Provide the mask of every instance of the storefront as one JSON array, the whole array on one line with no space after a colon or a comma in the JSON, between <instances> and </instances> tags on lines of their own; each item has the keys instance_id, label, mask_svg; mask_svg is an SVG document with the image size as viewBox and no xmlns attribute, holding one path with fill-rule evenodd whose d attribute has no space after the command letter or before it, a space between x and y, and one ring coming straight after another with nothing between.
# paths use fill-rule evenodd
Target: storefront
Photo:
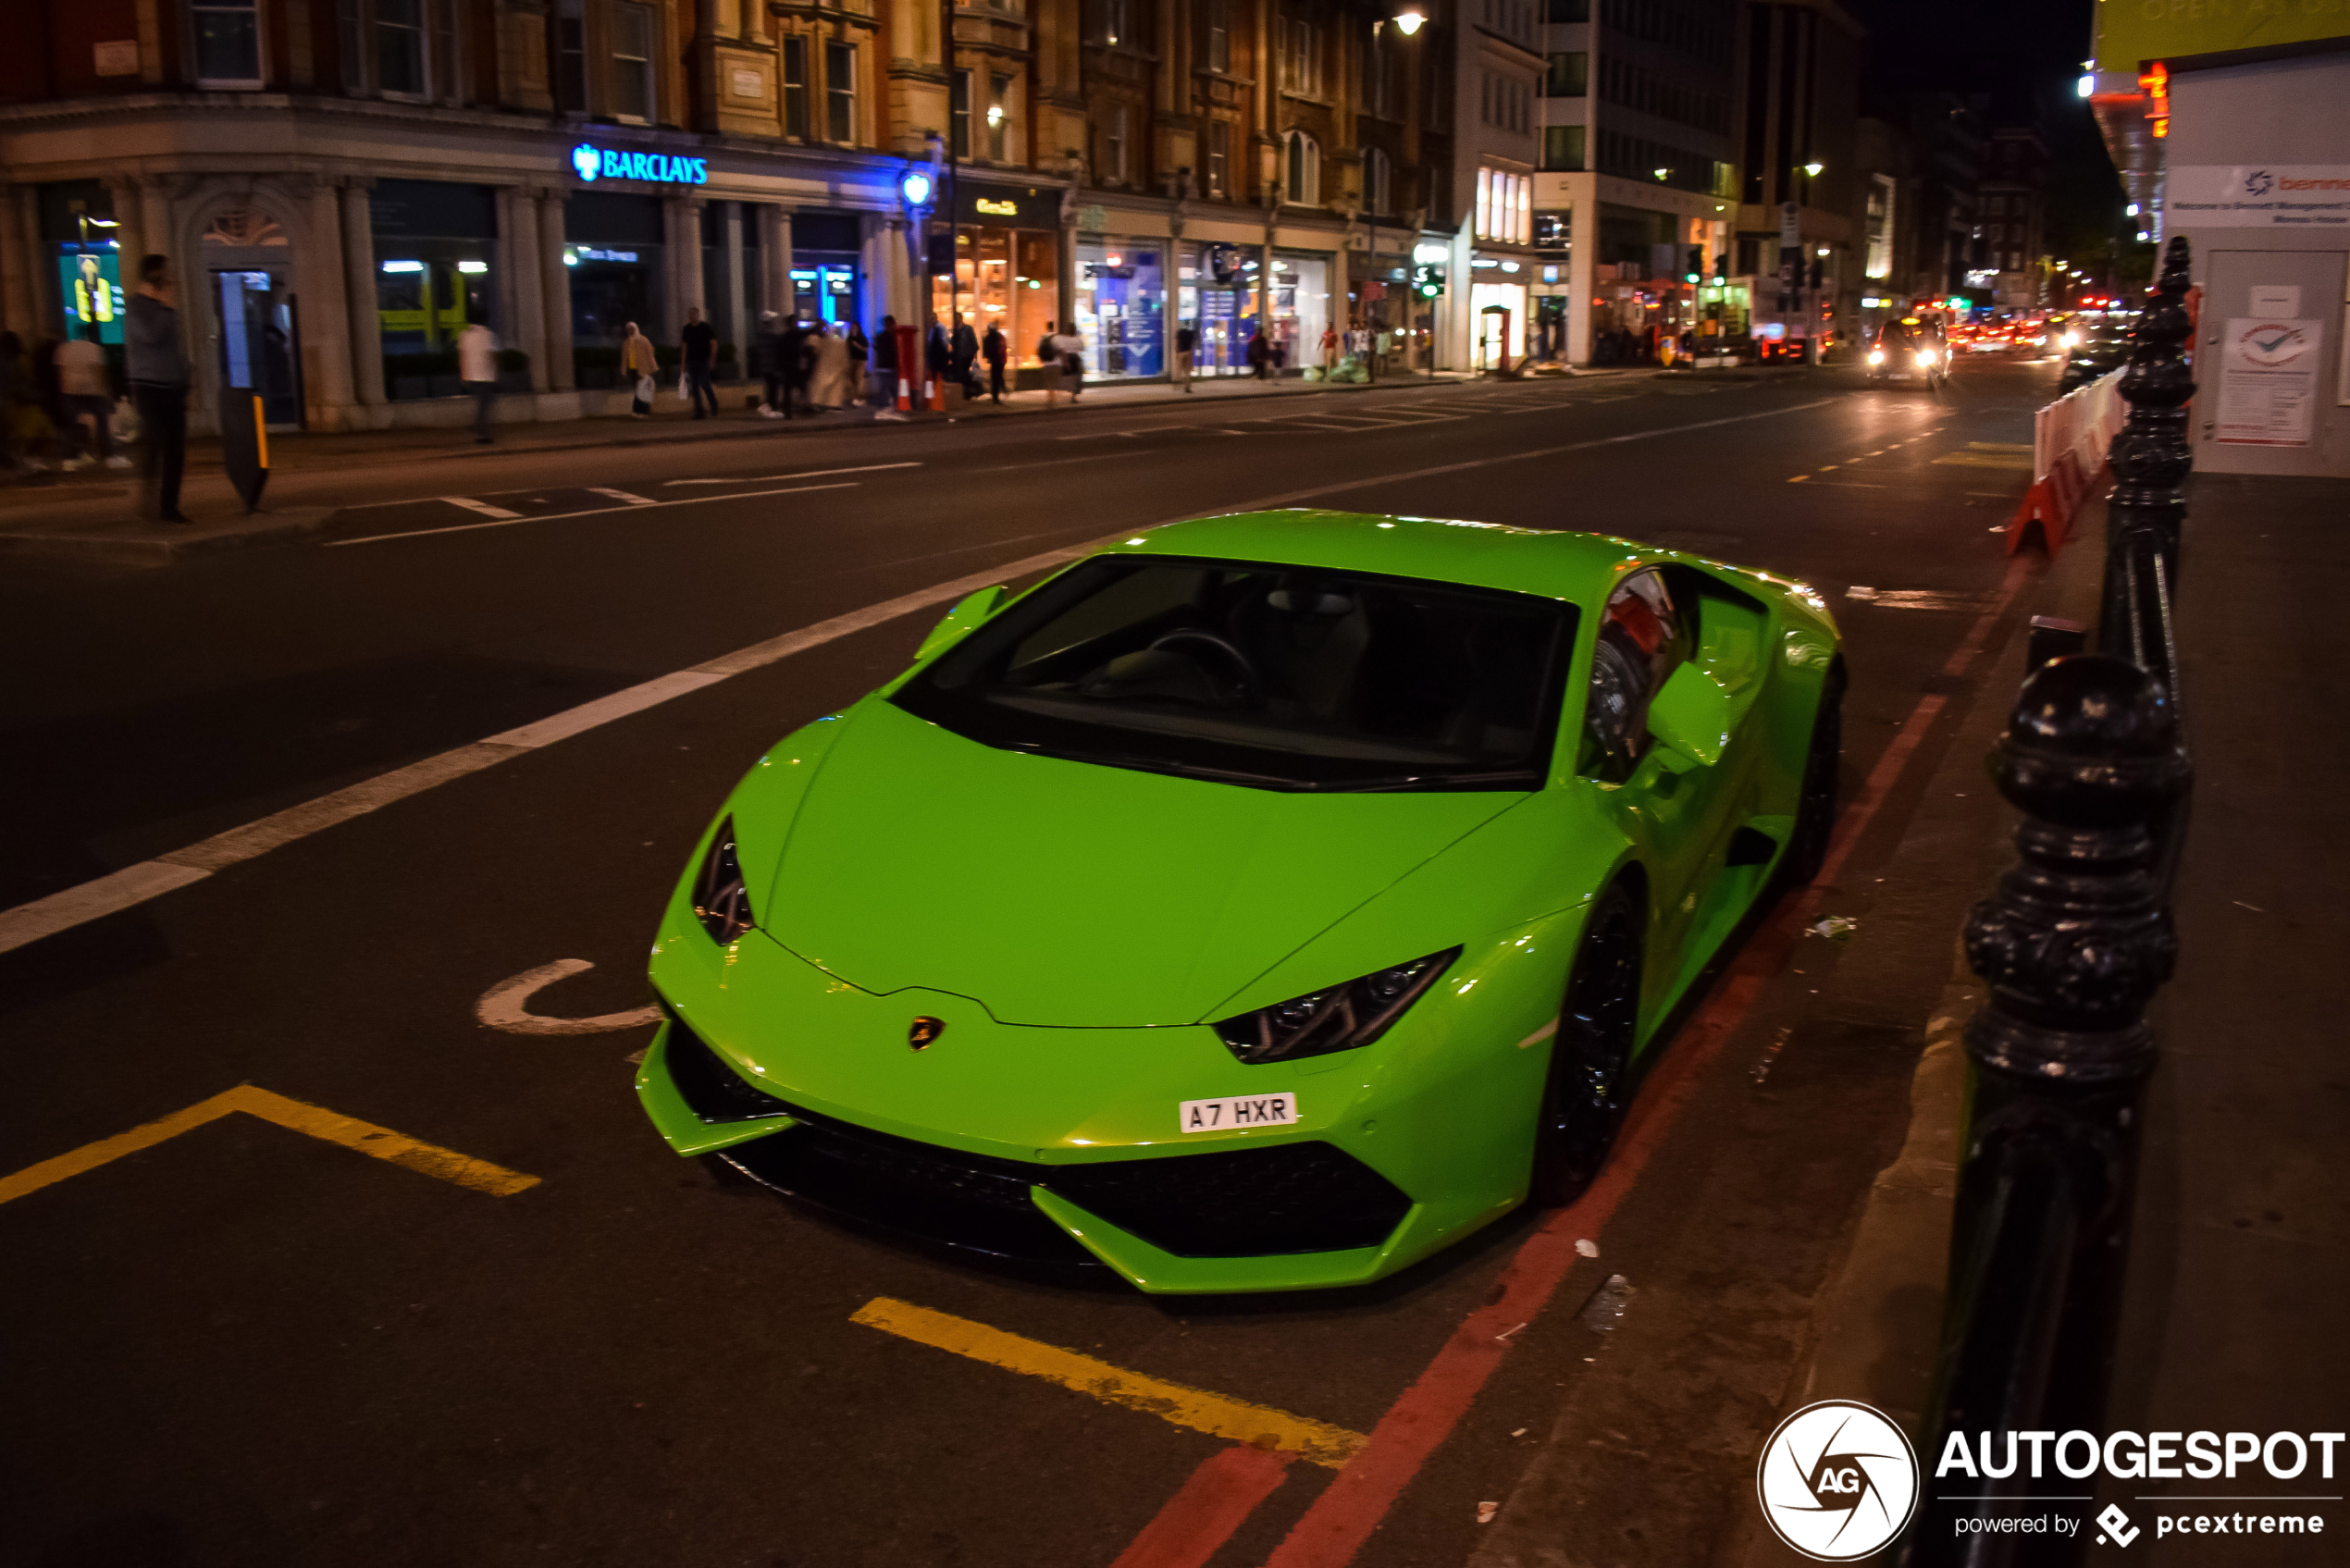
<instances>
[{"instance_id":1,"label":"storefront","mask_svg":"<svg viewBox=\"0 0 2350 1568\"><path fill-rule=\"evenodd\" d=\"M1104 380L1153 378L1166 375L1166 245L1161 240L1081 240L1077 246L1076 315L1088 376Z\"/></svg>"},{"instance_id":2,"label":"storefront","mask_svg":"<svg viewBox=\"0 0 2350 1568\"><path fill-rule=\"evenodd\" d=\"M795 311L800 317L835 325L866 320L860 216L855 213L802 211L789 216L792 244L790 278Z\"/></svg>"},{"instance_id":3,"label":"storefront","mask_svg":"<svg viewBox=\"0 0 2350 1568\"><path fill-rule=\"evenodd\" d=\"M377 264L377 310L386 397L394 401L459 395L455 340L468 324L494 322L493 265L498 229L495 190L490 187L405 179L385 179L377 182L367 198Z\"/></svg>"},{"instance_id":4,"label":"storefront","mask_svg":"<svg viewBox=\"0 0 2350 1568\"><path fill-rule=\"evenodd\" d=\"M1276 252L1271 296L1272 337L1275 366L1292 370L1319 363L1321 338L1330 324L1330 258L1291 252Z\"/></svg>"},{"instance_id":5,"label":"storefront","mask_svg":"<svg viewBox=\"0 0 2350 1568\"><path fill-rule=\"evenodd\" d=\"M1057 319L1060 269L1059 191L1039 187L1003 185L959 178L950 197L955 216L951 266L948 262L948 224L942 218L932 222L933 304L942 323L960 315L983 340L991 327L1000 328L1008 341L1008 364L1038 367L1037 346ZM1101 374L1093 340L1088 339L1086 359L1089 374Z\"/></svg>"},{"instance_id":6,"label":"storefront","mask_svg":"<svg viewBox=\"0 0 2350 1568\"><path fill-rule=\"evenodd\" d=\"M1227 243L1185 243L1180 247L1176 310L1179 322L1192 327L1196 334L1194 370L1195 376L1247 375L1246 348L1255 330L1258 262L1254 248Z\"/></svg>"},{"instance_id":7,"label":"storefront","mask_svg":"<svg viewBox=\"0 0 2350 1568\"><path fill-rule=\"evenodd\" d=\"M1473 260L1470 297L1472 369L1488 371L1515 364L1527 355L1529 292L1522 262L1479 256Z\"/></svg>"},{"instance_id":8,"label":"storefront","mask_svg":"<svg viewBox=\"0 0 2350 1568\"><path fill-rule=\"evenodd\" d=\"M663 297L664 219L661 197L614 191L578 191L564 203L563 259L567 274L575 385L584 389L617 387L621 352L631 322L658 342L670 336L660 310Z\"/></svg>"}]
</instances>

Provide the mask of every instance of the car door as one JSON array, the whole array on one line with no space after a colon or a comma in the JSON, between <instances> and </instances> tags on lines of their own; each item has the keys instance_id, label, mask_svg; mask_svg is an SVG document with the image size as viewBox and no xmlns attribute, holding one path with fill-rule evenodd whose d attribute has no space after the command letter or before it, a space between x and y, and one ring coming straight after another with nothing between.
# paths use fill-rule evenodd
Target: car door
<instances>
[{"instance_id":1,"label":"car door","mask_svg":"<svg viewBox=\"0 0 2350 1568\"><path fill-rule=\"evenodd\" d=\"M1603 799L1634 846L1649 879L1651 919L1643 972L1643 1017L1664 1005L1684 971L1685 948L1712 877L1721 867L1740 768L1734 754L1710 766L1658 742L1647 724L1649 703L1675 672L1699 655L1701 602L1685 577L1678 595L1664 571L1646 567L1623 578L1607 600L1586 677L1589 686L1577 770L1602 786Z\"/></svg>"}]
</instances>

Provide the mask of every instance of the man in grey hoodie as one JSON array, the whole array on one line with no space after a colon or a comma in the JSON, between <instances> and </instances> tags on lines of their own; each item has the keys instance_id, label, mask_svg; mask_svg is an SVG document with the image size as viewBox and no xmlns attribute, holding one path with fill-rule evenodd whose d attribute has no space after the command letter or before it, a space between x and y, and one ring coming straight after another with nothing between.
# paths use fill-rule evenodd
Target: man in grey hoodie
<instances>
[{"instance_id":1,"label":"man in grey hoodie","mask_svg":"<svg viewBox=\"0 0 2350 1568\"><path fill-rule=\"evenodd\" d=\"M179 512L179 498L184 463L189 367L182 343L174 281L168 258L157 253L141 258L139 290L127 302L124 332L128 377L143 432L144 457L140 513L143 521L183 525L191 521Z\"/></svg>"}]
</instances>

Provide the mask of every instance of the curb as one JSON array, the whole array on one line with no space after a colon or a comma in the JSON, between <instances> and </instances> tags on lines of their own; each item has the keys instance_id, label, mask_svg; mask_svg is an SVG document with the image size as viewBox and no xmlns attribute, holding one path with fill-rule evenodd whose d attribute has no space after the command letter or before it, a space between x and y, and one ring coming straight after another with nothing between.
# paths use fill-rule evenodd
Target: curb
<instances>
[{"instance_id":1,"label":"curb","mask_svg":"<svg viewBox=\"0 0 2350 1568\"><path fill-rule=\"evenodd\" d=\"M170 565L183 559L286 540L318 530L340 508L306 507L258 513L225 525L200 525L184 533L140 524L103 525L88 532L0 531L0 556L75 561L108 566L152 567Z\"/></svg>"}]
</instances>

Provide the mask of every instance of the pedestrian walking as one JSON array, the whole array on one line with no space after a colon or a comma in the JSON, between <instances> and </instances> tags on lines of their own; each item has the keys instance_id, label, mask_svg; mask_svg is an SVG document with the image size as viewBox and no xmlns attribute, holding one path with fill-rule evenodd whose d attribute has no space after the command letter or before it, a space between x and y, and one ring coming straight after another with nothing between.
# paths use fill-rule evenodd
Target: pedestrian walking
<instances>
[{"instance_id":1,"label":"pedestrian walking","mask_svg":"<svg viewBox=\"0 0 2350 1568\"><path fill-rule=\"evenodd\" d=\"M1319 347L1320 351L1321 367L1326 377L1338 366L1340 355L1340 337L1334 327L1326 325L1321 336Z\"/></svg>"},{"instance_id":2,"label":"pedestrian walking","mask_svg":"<svg viewBox=\"0 0 2350 1568\"><path fill-rule=\"evenodd\" d=\"M179 505L185 457L188 369L176 303L176 283L167 256L153 253L141 258L139 290L126 303L124 333L128 376L144 438L140 517L151 522L181 526L189 523Z\"/></svg>"},{"instance_id":3,"label":"pedestrian walking","mask_svg":"<svg viewBox=\"0 0 2350 1568\"><path fill-rule=\"evenodd\" d=\"M974 368L979 356L979 342L973 327L958 313L949 342L950 368L954 380L962 387L967 401L974 401L979 396Z\"/></svg>"},{"instance_id":4,"label":"pedestrian walking","mask_svg":"<svg viewBox=\"0 0 2350 1568\"><path fill-rule=\"evenodd\" d=\"M1062 372L1064 388L1069 393L1072 406L1078 402L1082 395L1084 371L1082 339L1074 333L1061 332L1056 340Z\"/></svg>"},{"instance_id":5,"label":"pedestrian walking","mask_svg":"<svg viewBox=\"0 0 2350 1568\"><path fill-rule=\"evenodd\" d=\"M786 322L779 340L779 358L782 379L782 415L788 420L797 406L804 412L808 405L809 379L810 351L810 325L801 321L796 314Z\"/></svg>"},{"instance_id":6,"label":"pedestrian walking","mask_svg":"<svg viewBox=\"0 0 2350 1568\"><path fill-rule=\"evenodd\" d=\"M894 408L899 380L898 340L895 315L884 315L872 345L872 396L878 418L892 419L902 417Z\"/></svg>"},{"instance_id":7,"label":"pedestrian walking","mask_svg":"<svg viewBox=\"0 0 2350 1568\"><path fill-rule=\"evenodd\" d=\"M943 396L943 384L950 374L952 355L946 329L940 323L934 321L928 329L923 345L923 359L926 375L923 401L926 404L932 395ZM932 392L932 388L942 388L938 395Z\"/></svg>"},{"instance_id":8,"label":"pedestrian walking","mask_svg":"<svg viewBox=\"0 0 2350 1568\"><path fill-rule=\"evenodd\" d=\"M81 336L70 339L57 349L56 362L65 433L70 445L80 450L62 465L69 471L102 464L108 469L128 469L130 461L115 451L111 424L113 402L105 357L98 340L98 325L85 322ZM91 421L91 434L83 436L83 418Z\"/></svg>"},{"instance_id":9,"label":"pedestrian walking","mask_svg":"<svg viewBox=\"0 0 2350 1568\"><path fill-rule=\"evenodd\" d=\"M849 359L846 338L829 330L824 323L816 323L808 341L810 352L810 383L808 396L811 412L827 412L846 405L849 397Z\"/></svg>"},{"instance_id":10,"label":"pedestrian walking","mask_svg":"<svg viewBox=\"0 0 2350 1568\"><path fill-rule=\"evenodd\" d=\"M1194 327L1187 323L1179 327L1175 337L1174 380L1188 394L1194 392L1193 380L1197 337Z\"/></svg>"},{"instance_id":11,"label":"pedestrian walking","mask_svg":"<svg viewBox=\"0 0 2350 1568\"><path fill-rule=\"evenodd\" d=\"M623 378L633 382L631 416L639 419L649 417L657 387L658 360L653 345L632 320L625 325L622 369Z\"/></svg>"},{"instance_id":12,"label":"pedestrian walking","mask_svg":"<svg viewBox=\"0 0 2350 1568\"><path fill-rule=\"evenodd\" d=\"M853 319L847 323L846 347L850 364L850 401L861 403L869 397L868 366L872 350L872 344L860 324Z\"/></svg>"},{"instance_id":13,"label":"pedestrian walking","mask_svg":"<svg viewBox=\"0 0 2350 1568\"><path fill-rule=\"evenodd\" d=\"M1271 357L1269 341L1261 328L1252 334L1245 354L1253 377L1261 380L1267 378Z\"/></svg>"},{"instance_id":14,"label":"pedestrian walking","mask_svg":"<svg viewBox=\"0 0 2350 1568\"><path fill-rule=\"evenodd\" d=\"M771 310L761 312L752 340L749 370L763 381L764 394L758 411L762 417L781 417L776 405L780 391L779 348L779 316Z\"/></svg>"},{"instance_id":15,"label":"pedestrian walking","mask_svg":"<svg viewBox=\"0 0 2350 1568\"><path fill-rule=\"evenodd\" d=\"M699 307L687 307L686 323L681 332L682 377L692 407L692 418L698 420L706 417L715 417L719 410L712 383L718 338L714 328L703 319Z\"/></svg>"},{"instance_id":16,"label":"pedestrian walking","mask_svg":"<svg viewBox=\"0 0 2350 1568\"><path fill-rule=\"evenodd\" d=\"M1063 375L1058 341L1058 321L1049 321L1035 346L1034 352L1039 363L1044 368L1048 407L1055 406L1058 401L1063 381Z\"/></svg>"},{"instance_id":17,"label":"pedestrian walking","mask_svg":"<svg viewBox=\"0 0 2350 1568\"><path fill-rule=\"evenodd\" d=\"M473 432L477 444L487 444L493 440L492 423L497 387L496 337L484 323L472 322L460 332L456 345L460 382L465 393L475 399L476 411Z\"/></svg>"},{"instance_id":18,"label":"pedestrian walking","mask_svg":"<svg viewBox=\"0 0 2350 1568\"><path fill-rule=\"evenodd\" d=\"M1006 389L1006 366L1008 351L1008 343L998 324L992 321L981 347L982 356L988 366L989 377L989 394L993 402L1001 405Z\"/></svg>"}]
</instances>

